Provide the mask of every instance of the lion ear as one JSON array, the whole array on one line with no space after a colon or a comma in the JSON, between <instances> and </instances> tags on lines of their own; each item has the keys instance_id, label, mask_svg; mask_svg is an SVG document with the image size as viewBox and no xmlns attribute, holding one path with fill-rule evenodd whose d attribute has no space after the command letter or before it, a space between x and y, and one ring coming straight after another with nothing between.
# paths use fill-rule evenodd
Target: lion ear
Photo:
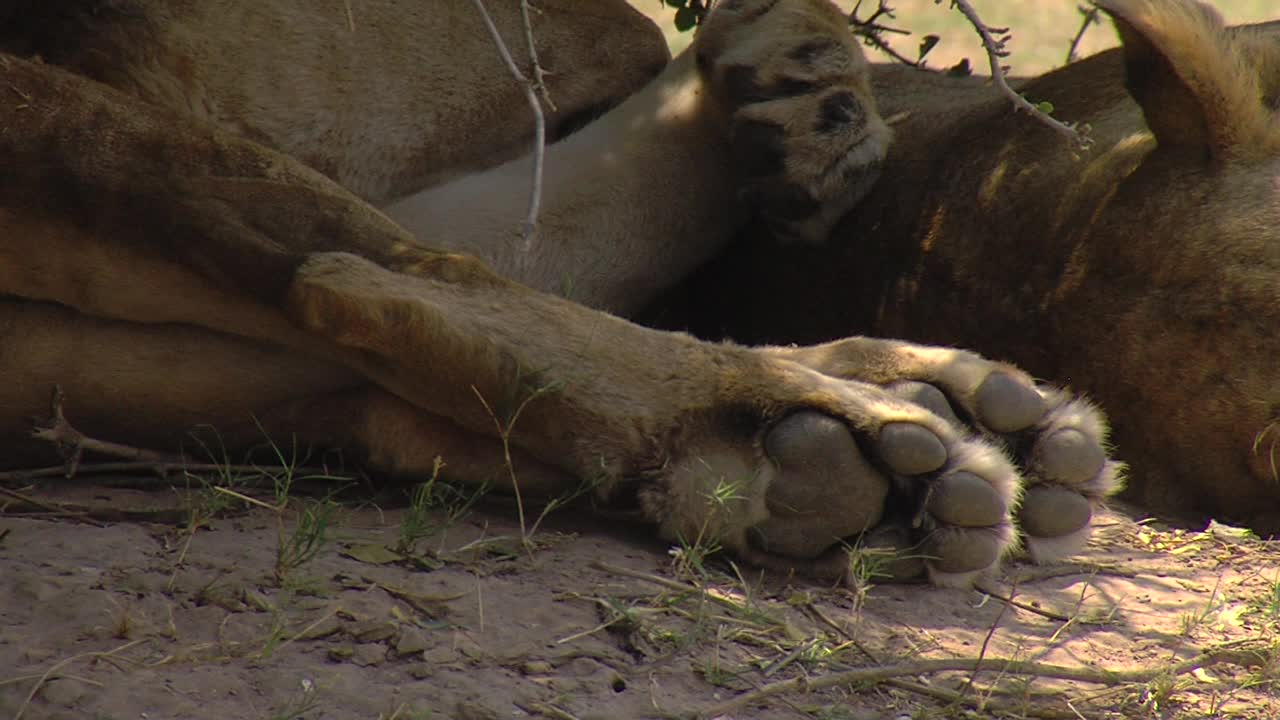
<instances>
[{"instance_id":1,"label":"lion ear","mask_svg":"<svg viewBox=\"0 0 1280 720\"><path fill-rule=\"evenodd\" d=\"M1161 146L1200 150L1214 159L1274 151L1280 147L1280 124L1268 106L1260 72L1277 63L1280 41L1261 42L1263 35L1225 29L1221 16L1211 8L1193 0L1093 0L1114 19L1123 47L1128 91L1141 106L1148 126ZM1260 58L1259 49L1269 53Z\"/></svg>"}]
</instances>

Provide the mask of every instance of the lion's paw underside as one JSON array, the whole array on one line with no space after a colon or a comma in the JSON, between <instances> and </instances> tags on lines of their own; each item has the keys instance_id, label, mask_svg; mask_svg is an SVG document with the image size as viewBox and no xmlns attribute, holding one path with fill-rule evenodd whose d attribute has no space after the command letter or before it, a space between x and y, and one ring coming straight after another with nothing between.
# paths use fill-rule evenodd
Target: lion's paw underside
<instances>
[{"instance_id":1,"label":"lion's paw underside","mask_svg":"<svg viewBox=\"0 0 1280 720\"><path fill-rule=\"evenodd\" d=\"M867 64L857 39L849 30L847 20L829 0L724 0L716 5L695 39L692 50L712 94L727 116L729 153L740 175L740 192L750 208L778 238L814 243L825 241L832 226L865 195L877 178L892 134L876 111Z\"/></svg>"},{"instance_id":2,"label":"lion's paw underside","mask_svg":"<svg viewBox=\"0 0 1280 720\"><path fill-rule=\"evenodd\" d=\"M775 359L794 362L848 387L848 397L830 404L823 388L814 391L809 401L781 411L775 420L763 423L748 448L713 442L691 450L669 468L664 506L649 508L669 537L687 539L713 532L725 547L763 566L821 576L844 577L860 571L900 580L926 578L941 585L967 585L1020 547L1035 562L1050 562L1078 552L1089 537L1089 522L1099 503L1118 488L1120 465L1106 456L1106 421L1091 404L1060 389L1040 386L1014 368L966 352L869 339L852 339L813 348L774 348L763 351ZM851 569L851 558L876 558L871 569Z\"/></svg>"}]
</instances>

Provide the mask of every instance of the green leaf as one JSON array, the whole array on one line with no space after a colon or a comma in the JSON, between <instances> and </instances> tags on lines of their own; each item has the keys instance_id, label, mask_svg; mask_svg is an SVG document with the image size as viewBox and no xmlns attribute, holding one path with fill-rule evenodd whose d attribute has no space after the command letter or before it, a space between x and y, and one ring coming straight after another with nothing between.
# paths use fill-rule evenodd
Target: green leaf
<instances>
[{"instance_id":1,"label":"green leaf","mask_svg":"<svg viewBox=\"0 0 1280 720\"><path fill-rule=\"evenodd\" d=\"M684 32L692 28L697 24L698 13L690 7L682 7L675 13L675 26L679 31Z\"/></svg>"},{"instance_id":2,"label":"green leaf","mask_svg":"<svg viewBox=\"0 0 1280 720\"><path fill-rule=\"evenodd\" d=\"M1043 101L1036 103L1035 107L1041 112L1047 115L1051 115L1054 111L1054 105L1048 101Z\"/></svg>"}]
</instances>

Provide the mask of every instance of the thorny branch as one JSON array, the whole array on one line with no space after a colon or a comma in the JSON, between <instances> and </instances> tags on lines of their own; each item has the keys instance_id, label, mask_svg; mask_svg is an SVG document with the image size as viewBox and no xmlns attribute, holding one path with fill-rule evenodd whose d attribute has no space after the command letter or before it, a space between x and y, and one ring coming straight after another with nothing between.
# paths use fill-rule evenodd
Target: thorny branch
<instances>
[{"instance_id":1,"label":"thorny branch","mask_svg":"<svg viewBox=\"0 0 1280 720\"><path fill-rule=\"evenodd\" d=\"M862 7L862 0L858 1L848 15L848 23L855 33L863 38L864 42L904 64L918 67L927 49L922 48L919 60L913 61L894 50L880 35L886 33L909 35L909 31L879 23L880 18L895 19L892 7L883 0L878 0L876 9L865 20L857 16Z\"/></svg>"},{"instance_id":2,"label":"thorny branch","mask_svg":"<svg viewBox=\"0 0 1280 720\"><path fill-rule=\"evenodd\" d=\"M1000 92L1008 98L1017 110L1025 112L1071 141L1077 147L1083 149L1089 146L1089 139L1076 129L1075 125L1061 122L1043 111L1009 86L1001 61L1011 53L1005 47L1009 37L1010 28L1004 27L992 27L984 23L968 0L950 0L951 5L962 13L978 33L989 60L992 80ZM935 0L935 4L940 4L945 0Z\"/></svg>"},{"instance_id":3,"label":"thorny branch","mask_svg":"<svg viewBox=\"0 0 1280 720\"><path fill-rule=\"evenodd\" d=\"M473 0L508 70L523 90L535 119L535 133L533 155L533 173L528 212L521 233L524 251L529 251L535 238L541 202L543 170L546 142L546 122L542 102L554 109L544 83L546 72L539 64L533 39L529 4L528 0L521 0L520 7L526 42L528 47L532 70L532 80L523 73L515 61L482 0ZM540 94L544 101L539 101Z\"/></svg>"}]
</instances>

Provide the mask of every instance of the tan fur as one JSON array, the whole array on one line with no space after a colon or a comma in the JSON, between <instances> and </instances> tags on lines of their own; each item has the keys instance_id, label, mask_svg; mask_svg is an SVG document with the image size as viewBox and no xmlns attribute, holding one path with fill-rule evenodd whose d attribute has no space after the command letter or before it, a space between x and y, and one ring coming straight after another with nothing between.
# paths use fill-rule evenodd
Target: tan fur
<instances>
[{"instance_id":1,"label":"tan fur","mask_svg":"<svg viewBox=\"0 0 1280 720\"><path fill-rule=\"evenodd\" d=\"M1120 458L1130 463L1132 495L1152 509L1198 519L1214 516L1273 532L1280 528L1280 363L1280 102L1280 24L1225 31L1215 12L1189 1L1111 0L1101 4L1116 17L1127 46L1024 83L1020 88L1028 97L1053 103L1057 118L1089 124L1094 147L1077 160L1057 135L1016 114L978 79L958 79L887 66L875 68L875 88L884 114L900 117L886 171L874 192L837 232L841 243L810 251L757 246L695 282L711 286L727 277L751 292L733 295L720 286L715 300L694 296L719 331L754 341L813 342L858 331L970 347L1082 390L1109 410ZM1143 103L1138 106L1126 92L1126 83Z\"/></svg>"},{"instance_id":2,"label":"tan fur","mask_svg":"<svg viewBox=\"0 0 1280 720\"><path fill-rule=\"evenodd\" d=\"M80 0L52 5L34 1L13 11L0 28L0 46L21 54L33 54L150 102L183 111L296 157L366 199L380 203L523 154L529 143L531 122L522 91L503 64L471 0L402 3L391 0L291 0L263 2L232 0ZM668 55L660 33L622 0L549 0L540 4L531 21L554 107L547 110L552 137L561 123L623 100L662 68ZM516 59L528 65L518 3L494 2L489 10Z\"/></svg>"},{"instance_id":3,"label":"tan fur","mask_svg":"<svg viewBox=\"0 0 1280 720\"><path fill-rule=\"evenodd\" d=\"M692 47L649 85L588 129L549 149L541 233L529 249L515 238L528 188L528 160L499 164L526 135L528 115L462 0L405 15L389 4L352 4L354 16L282 2L203 5L142 0L84 0L52 13L38 5L6 26L0 44L27 57L1 54L0 176L0 464L30 465L50 452L26 439L30 417L47 415L50 387L62 386L73 422L92 435L145 447L191 450L190 428L211 426L234 452L268 439L350 451L379 471L415 477L430 472L440 456L461 481L509 483L513 470L526 489L549 495L591 481L603 500L638 510L668 538L704 537L766 564L843 574L840 547L864 528L830 516L828 495L892 497L882 512L855 513L897 528L936 583L964 585L1019 545L1015 523L1024 481L1069 494L1078 524L1026 541L1038 558L1086 534L1091 511L1115 486L1117 466L1102 455L1106 424L1010 366L967 353L861 338L813 349L753 349L649 329L543 291L554 291L609 309L634 311L727 244L755 211L760 223L784 238L816 241L868 190L880 170L890 136L870 94L867 66L839 11L826 0L723 0ZM622 2L549 2L541 55L557 73L583 72L551 86L562 115L632 92L663 51ZM1037 450L1052 451L1060 428L1082 432L1097 462L1074 475L1025 477ZM902 380L933 383L966 421L941 416L880 386ZM793 427L826 427L843 455L773 431L786 421ZM381 213L351 192L379 199L416 191ZM447 174L496 164L490 171L422 190ZM787 536L792 556L772 554L767 527ZM620 59L615 31L640 43L631 61ZM499 25L513 38L515 3L504 3ZM504 467L498 436L511 439L513 467ZM476 91L474 107L448 97ZM418 53L441 38L457 45Z\"/></svg>"}]
</instances>

